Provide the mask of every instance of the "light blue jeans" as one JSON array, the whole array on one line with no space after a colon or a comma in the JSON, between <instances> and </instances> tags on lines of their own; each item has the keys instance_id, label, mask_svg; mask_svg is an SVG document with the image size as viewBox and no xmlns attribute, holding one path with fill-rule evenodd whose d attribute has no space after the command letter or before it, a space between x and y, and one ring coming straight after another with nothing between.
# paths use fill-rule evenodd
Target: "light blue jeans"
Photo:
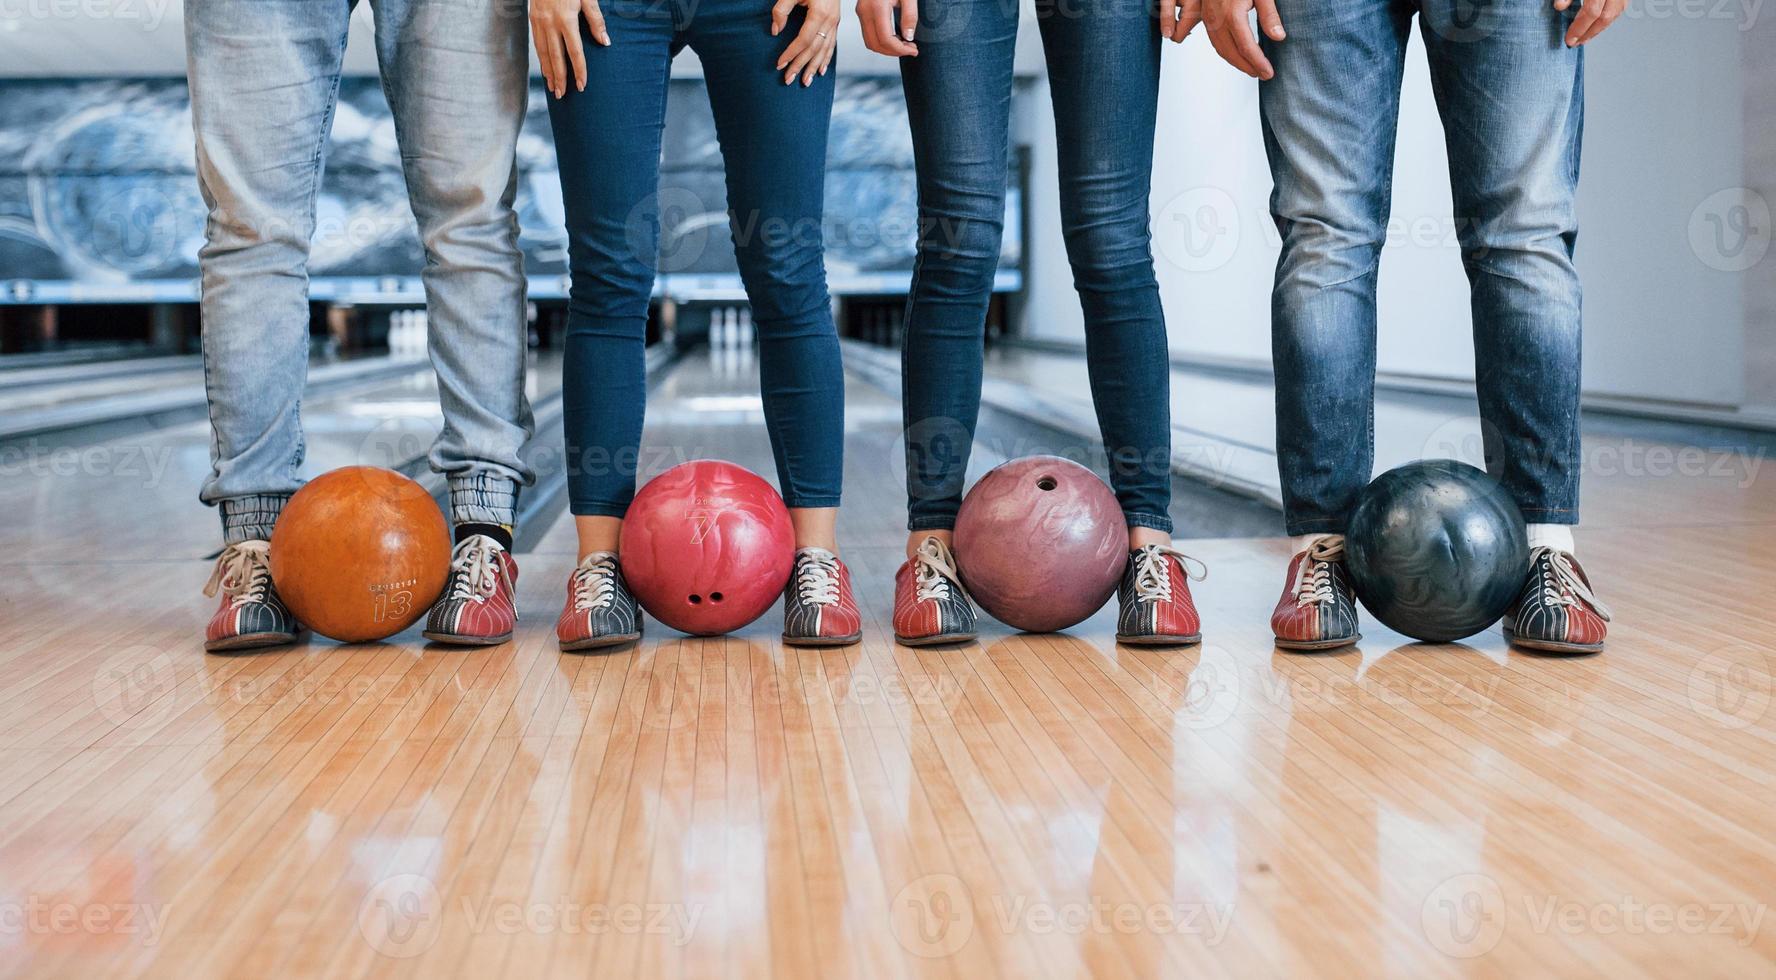
<instances>
[{"instance_id":1,"label":"light blue jeans","mask_svg":"<svg viewBox=\"0 0 1776 980\"><path fill-rule=\"evenodd\" d=\"M230 541L267 537L281 505L298 486L304 445L299 414L308 358L307 265L327 140L335 107L352 4L349 0L187 0L184 8L198 180L210 214L200 255L205 376L212 428L212 472L200 491L204 502L221 505L225 536ZM449 476L454 521L512 524L518 486L535 478L518 454L534 425L524 389L526 354L525 284L513 202L517 184L515 146L528 95L527 19L524 4L504 0L460 4L442 0L373 0L380 71L401 149L405 180L424 249L430 347L445 423L430 453L431 466Z\"/></svg>"},{"instance_id":2,"label":"light blue jeans","mask_svg":"<svg viewBox=\"0 0 1776 980\"><path fill-rule=\"evenodd\" d=\"M1530 522L1572 524L1578 519L1581 289L1572 259L1578 229L1574 207L1582 125L1582 49L1565 48L1562 37L1579 5L1560 13L1546 0L1278 0L1288 39L1264 44L1277 75L1260 86L1261 117L1275 185L1270 204L1283 241L1272 300L1279 461L1288 533L1340 532L1372 468L1377 270L1387 233L1402 72L1414 15L1418 18L1448 152L1456 234L1470 286L1473 339L1487 465Z\"/></svg>"}]
</instances>

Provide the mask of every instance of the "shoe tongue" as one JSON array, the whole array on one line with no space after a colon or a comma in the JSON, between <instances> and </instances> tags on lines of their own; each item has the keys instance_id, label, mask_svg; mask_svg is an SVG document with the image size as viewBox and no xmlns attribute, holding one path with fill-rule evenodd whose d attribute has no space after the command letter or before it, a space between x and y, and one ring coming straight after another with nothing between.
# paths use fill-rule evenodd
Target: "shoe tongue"
<instances>
[{"instance_id":1,"label":"shoe tongue","mask_svg":"<svg viewBox=\"0 0 1776 980\"><path fill-rule=\"evenodd\" d=\"M810 546L798 549L796 553L798 558L806 557L819 560L836 561L838 557L832 552L823 548Z\"/></svg>"}]
</instances>

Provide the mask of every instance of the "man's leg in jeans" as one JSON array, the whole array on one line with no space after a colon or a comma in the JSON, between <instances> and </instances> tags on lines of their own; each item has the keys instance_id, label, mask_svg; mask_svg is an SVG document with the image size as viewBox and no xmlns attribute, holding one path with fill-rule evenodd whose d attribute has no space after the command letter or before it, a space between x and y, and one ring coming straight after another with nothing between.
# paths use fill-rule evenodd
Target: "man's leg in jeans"
<instances>
[{"instance_id":1,"label":"man's leg in jeans","mask_svg":"<svg viewBox=\"0 0 1776 980\"><path fill-rule=\"evenodd\" d=\"M1262 124L1274 181L1271 208L1282 242L1272 302L1277 442L1287 532L1298 537L1285 586L1271 621L1279 646L1322 650L1358 639L1355 601L1343 576L1341 534L1373 466L1373 387L1375 366L1377 273L1388 221L1400 85L1414 4L1406 0L1355 0L1340 4L1278 0L1288 40L1263 44L1277 74L1259 87Z\"/></svg>"},{"instance_id":2,"label":"man's leg in jeans","mask_svg":"<svg viewBox=\"0 0 1776 980\"><path fill-rule=\"evenodd\" d=\"M1404 0L1357 0L1336 6L1301 0L1281 0L1279 7L1289 39L1264 46L1277 75L1259 87L1262 125L1274 183L1270 207L1282 240L1272 304L1278 455L1288 534L1340 533L1373 465L1372 420L1377 273L1388 220L1399 91L1412 9Z\"/></svg>"},{"instance_id":3,"label":"man's leg in jeans","mask_svg":"<svg viewBox=\"0 0 1776 980\"><path fill-rule=\"evenodd\" d=\"M1421 14L1421 27L1448 149L1456 222L1471 294L1478 392L1488 467L1524 512L1535 557L1523 590L1527 599L1507 624L1523 642L1558 652L1587 652L1601 648L1607 615L1574 558L1570 526L1578 520L1581 291L1572 256L1578 231L1574 204L1582 124L1582 48L1567 48L1563 39L1576 9L1563 12L1533 0L1510 0L1477 8L1448 0L1430 0Z\"/></svg>"},{"instance_id":4,"label":"man's leg in jeans","mask_svg":"<svg viewBox=\"0 0 1776 980\"><path fill-rule=\"evenodd\" d=\"M374 0L379 68L393 114L410 197L424 250L430 352L436 373L445 425L431 453L431 464L449 477L451 515L459 539L449 586L428 620L426 635L435 640L478 644L504 641L512 630L515 567L509 554L518 488L535 478L518 453L534 427L524 388L527 348L523 264L513 203L517 184L515 148L527 101L527 23L522 6L502 3L457 4L439 0Z\"/></svg>"},{"instance_id":5,"label":"man's leg in jeans","mask_svg":"<svg viewBox=\"0 0 1776 980\"><path fill-rule=\"evenodd\" d=\"M304 453L299 411L308 358L307 260L326 136L334 107L349 15L347 5L288 0L243 4L220 0L190 0L184 8L198 181L209 210L205 244L200 252L205 379L212 429L212 470L200 498L220 506L227 548L211 585L224 591L222 608L210 624L209 649L236 649L289 641L297 629L271 587L263 546L284 503L299 485L297 473Z\"/></svg>"}]
</instances>

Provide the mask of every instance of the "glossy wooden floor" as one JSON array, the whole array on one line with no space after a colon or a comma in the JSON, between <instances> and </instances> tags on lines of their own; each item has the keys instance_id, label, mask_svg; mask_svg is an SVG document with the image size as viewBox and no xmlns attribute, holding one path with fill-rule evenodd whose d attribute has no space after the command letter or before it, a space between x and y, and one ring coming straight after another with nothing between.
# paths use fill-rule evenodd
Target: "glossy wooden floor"
<instances>
[{"instance_id":1,"label":"glossy wooden floor","mask_svg":"<svg viewBox=\"0 0 1776 980\"><path fill-rule=\"evenodd\" d=\"M1117 647L1108 612L1064 636L1018 636L996 627L962 649L913 651L889 640L890 580L898 555L893 401L852 386L845 537L867 619L860 647L798 652L776 642L777 613L728 639L690 640L655 626L638 648L601 657L559 654L550 631L574 554L565 522L521 562L524 621L514 642L479 652L425 646L416 635L353 649L321 641L261 656L205 657L197 641L210 606L197 595L210 567L189 557L116 560L86 549L94 529L10 525L36 546L0 567L0 973L25 976L958 976L1751 976L1776 972L1776 749L1770 597L1776 590L1776 499L1770 476L1703 446L1704 468L1621 463L1622 440L1589 443L1583 557L1618 616L1607 655L1549 660L1509 651L1495 632L1446 646L1409 645L1371 622L1357 651L1296 657L1273 650L1264 626L1287 560L1282 540L1191 540L1213 572L1197 589L1208 642L1184 652ZM682 367L657 396L648 444L686 455L724 455L770 471L745 362ZM120 528L134 550L152 527ZM59 532L75 557L48 557Z\"/></svg>"}]
</instances>

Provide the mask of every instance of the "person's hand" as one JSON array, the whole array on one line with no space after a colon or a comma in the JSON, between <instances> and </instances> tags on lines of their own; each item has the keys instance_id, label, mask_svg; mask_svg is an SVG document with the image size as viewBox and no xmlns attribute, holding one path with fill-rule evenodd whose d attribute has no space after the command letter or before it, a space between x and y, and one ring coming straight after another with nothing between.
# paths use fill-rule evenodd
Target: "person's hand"
<instances>
[{"instance_id":1,"label":"person's hand","mask_svg":"<svg viewBox=\"0 0 1776 980\"><path fill-rule=\"evenodd\" d=\"M784 72L784 84L792 84L800 74L804 87L811 85L815 77L826 73L836 51L836 36L840 15L838 0L777 0L772 9L771 35L776 36L782 31L796 6L806 6L808 10L801 28L794 40L778 59L775 69Z\"/></svg>"},{"instance_id":2,"label":"person's hand","mask_svg":"<svg viewBox=\"0 0 1776 980\"><path fill-rule=\"evenodd\" d=\"M570 67L576 91L583 91L586 83L586 68L579 26L580 16L585 16L592 37L601 47L611 44L597 0L531 0L529 8L531 31L547 88L557 99L565 95Z\"/></svg>"},{"instance_id":3,"label":"person's hand","mask_svg":"<svg viewBox=\"0 0 1776 980\"><path fill-rule=\"evenodd\" d=\"M1582 7L1565 34L1565 42L1568 47L1577 47L1588 42L1600 34L1618 19L1626 7L1627 0L1582 0ZM1574 0L1554 0L1554 10L1566 12L1573 4Z\"/></svg>"},{"instance_id":4,"label":"person's hand","mask_svg":"<svg viewBox=\"0 0 1776 980\"><path fill-rule=\"evenodd\" d=\"M1159 0L1158 10L1159 24L1162 35L1174 42L1182 42L1201 20L1202 0Z\"/></svg>"},{"instance_id":5,"label":"person's hand","mask_svg":"<svg viewBox=\"0 0 1776 980\"><path fill-rule=\"evenodd\" d=\"M914 32L918 19L918 0L857 0L856 9L866 46L869 50L892 57L911 57L919 54L914 42ZM900 12L900 35L894 32L894 11L898 8Z\"/></svg>"},{"instance_id":6,"label":"person's hand","mask_svg":"<svg viewBox=\"0 0 1776 980\"><path fill-rule=\"evenodd\" d=\"M1203 0L1202 20L1214 48L1227 63L1252 77L1265 80L1274 77L1274 69L1263 53L1249 24L1249 14L1256 6L1260 28L1273 41L1284 41L1286 34L1274 0Z\"/></svg>"}]
</instances>

